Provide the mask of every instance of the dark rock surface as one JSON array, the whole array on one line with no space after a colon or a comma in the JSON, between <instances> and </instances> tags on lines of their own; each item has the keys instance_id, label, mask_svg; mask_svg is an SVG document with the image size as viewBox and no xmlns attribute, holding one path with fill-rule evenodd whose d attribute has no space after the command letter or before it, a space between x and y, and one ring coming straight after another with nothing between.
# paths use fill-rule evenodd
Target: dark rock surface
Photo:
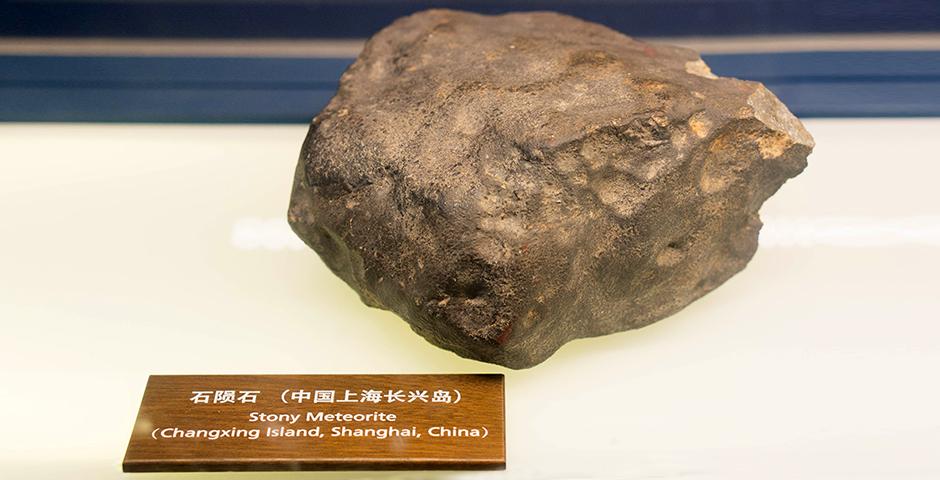
<instances>
[{"instance_id":1,"label":"dark rock surface","mask_svg":"<svg viewBox=\"0 0 940 480\"><path fill-rule=\"evenodd\" d=\"M436 9L403 18L376 34L342 78L338 93L312 123L297 168L289 215L291 227L368 305L395 311L430 342L464 356L516 368L535 366L569 340L642 327L674 313L740 271L756 251L760 222L757 209L789 178L801 173L814 142L799 121L760 83L715 77L694 51L637 41L602 26L549 12L487 16Z\"/></svg>"}]
</instances>

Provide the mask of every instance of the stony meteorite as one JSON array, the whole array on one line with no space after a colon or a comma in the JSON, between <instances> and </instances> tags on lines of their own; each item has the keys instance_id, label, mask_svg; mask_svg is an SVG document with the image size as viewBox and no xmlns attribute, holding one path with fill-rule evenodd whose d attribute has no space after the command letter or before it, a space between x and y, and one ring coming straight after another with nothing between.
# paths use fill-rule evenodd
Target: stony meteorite
<instances>
[{"instance_id":1,"label":"stony meteorite","mask_svg":"<svg viewBox=\"0 0 940 480\"><path fill-rule=\"evenodd\" d=\"M643 327L674 313L743 269L758 247L759 207L788 179L802 172L815 142L783 104L760 83L715 77L695 51L636 40L602 26L555 13L520 13L492 16L433 9L401 18L375 35L342 77L337 94L312 123L300 155L288 216L292 228L368 305L396 312L429 342L467 357L519 369L539 364L569 340Z\"/></svg>"}]
</instances>

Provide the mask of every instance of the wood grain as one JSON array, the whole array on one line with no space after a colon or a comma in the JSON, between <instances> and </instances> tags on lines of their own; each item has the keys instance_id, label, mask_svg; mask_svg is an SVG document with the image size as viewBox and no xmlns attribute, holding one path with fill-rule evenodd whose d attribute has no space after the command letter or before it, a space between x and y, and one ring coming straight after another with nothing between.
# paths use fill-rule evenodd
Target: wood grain
<instances>
[{"instance_id":1,"label":"wood grain","mask_svg":"<svg viewBox=\"0 0 940 480\"><path fill-rule=\"evenodd\" d=\"M389 470L456 470L505 468L504 395L503 376L499 374L466 375L288 375L150 376L122 467L127 472L164 471ZM327 394L316 397L316 391L334 392L331 403ZM271 436L278 433L304 436Z\"/></svg>"}]
</instances>

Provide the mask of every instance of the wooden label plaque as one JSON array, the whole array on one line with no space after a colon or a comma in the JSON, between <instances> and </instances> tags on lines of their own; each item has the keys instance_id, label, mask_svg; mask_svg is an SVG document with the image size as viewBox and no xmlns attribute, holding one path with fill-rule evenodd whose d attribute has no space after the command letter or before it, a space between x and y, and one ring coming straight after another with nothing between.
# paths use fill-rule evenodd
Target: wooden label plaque
<instances>
[{"instance_id":1,"label":"wooden label plaque","mask_svg":"<svg viewBox=\"0 0 940 480\"><path fill-rule=\"evenodd\" d=\"M456 375L280 375L150 376L123 464L125 472L182 471L293 470L456 470L505 468L504 389L502 374Z\"/></svg>"}]
</instances>

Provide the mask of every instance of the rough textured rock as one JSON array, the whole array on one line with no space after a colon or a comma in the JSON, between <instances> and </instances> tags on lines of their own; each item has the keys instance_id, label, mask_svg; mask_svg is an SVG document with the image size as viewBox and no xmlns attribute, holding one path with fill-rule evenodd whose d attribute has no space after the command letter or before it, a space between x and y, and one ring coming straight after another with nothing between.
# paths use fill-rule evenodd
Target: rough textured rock
<instances>
[{"instance_id":1,"label":"rough textured rock","mask_svg":"<svg viewBox=\"0 0 940 480\"><path fill-rule=\"evenodd\" d=\"M788 109L759 83L715 77L693 50L636 41L603 26L548 12L487 16L436 9L400 19L374 36L342 78L337 95L313 121L301 153L288 217L293 228L368 305L396 312L430 342L468 357L521 369L541 362L569 340L642 327L670 315L722 283L745 266L757 249L760 205L788 179L803 171L814 141Z\"/></svg>"}]
</instances>

